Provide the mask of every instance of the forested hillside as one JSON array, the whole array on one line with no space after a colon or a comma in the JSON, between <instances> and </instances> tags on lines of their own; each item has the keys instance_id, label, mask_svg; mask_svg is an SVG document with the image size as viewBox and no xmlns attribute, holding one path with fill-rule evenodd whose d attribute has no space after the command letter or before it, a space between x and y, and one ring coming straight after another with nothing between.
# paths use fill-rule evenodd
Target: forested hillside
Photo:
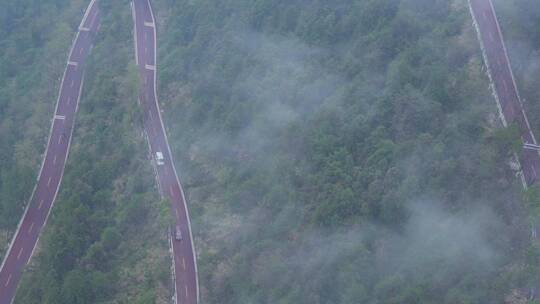
<instances>
[{"instance_id":1,"label":"forested hillside","mask_svg":"<svg viewBox=\"0 0 540 304\"><path fill-rule=\"evenodd\" d=\"M508 156L519 144L515 129L501 130L485 76L466 1L352 1L348 0L330 1L163 1L158 2L160 26L161 97L180 161L195 219L204 299L206 303L502 303L512 288L527 285L536 269L534 249L529 246L520 185L508 165Z\"/></svg>"},{"instance_id":2,"label":"forested hillside","mask_svg":"<svg viewBox=\"0 0 540 304\"><path fill-rule=\"evenodd\" d=\"M158 32L158 92L177 165L189 203L198 262L203 304L277 303L397 303L502 303L515 290L538 280L538 249L528 241L529 210L539 198L534 188L525 196L509 164L509 156L520 145L515 127L502 130L490 91L466 0L154 0ZM159 204L138 110L129 1L100 0L103 22L88 66L72 147L60 193L38 249L24 277L15 303L167 303L170 295L170 264L162 215L166 204ZM6 246L32 189L39 166L69 46L87 1L47 0L0 0L0 206L1 244ZM529 0L496 1L509 37L527 44L527 56L512 50L518 70L516 74L532 113L539 113L535 58L534 13ZM540 120L530 119L540 135ZM516 16L530 14L519 23Z\"/></svg>"}]
</instances>

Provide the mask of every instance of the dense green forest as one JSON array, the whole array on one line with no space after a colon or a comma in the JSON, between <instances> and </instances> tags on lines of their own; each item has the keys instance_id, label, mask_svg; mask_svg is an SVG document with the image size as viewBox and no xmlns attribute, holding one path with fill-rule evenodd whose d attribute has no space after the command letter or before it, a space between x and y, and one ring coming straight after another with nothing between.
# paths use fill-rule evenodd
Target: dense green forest
<instances>
[{"instance_id":1,"label":"dense green forest","mask_svg":"<svg viewBox=\"0 0 540 304\"><path fill-rule=\"evenodd\" d=\"M160 90L187 188L195 219L204 299L206 303L502 303L512 288L528 285L536 274L535 249L528 244L527 222L520 186L508 165L508 156L516 145L516 129L501 130L487 84L466 1L240 1L163 1L158 2L160 26Z\"/></svg>"},{"instance_id":2,"label":"dense green forest","mask_svg":"<svg viewBox=\"0 0 540 304\"><path fill-rule=\"evenodd\" d=\"M528 226L535 208L540 209L538 188L525 193L507 162L518 140L515 128L501 129L465 0L196 0L157 0L153 2L158 23L158 49L159 93L176 163L188 197L197 252L203 304L272 303L412 303L504 303L514 290L538 280L538 248L528 240ZM60 194L35 256L22 281L15 303L169 303L170 263L158 199L137 106L131 19L128 1L99 0L104 20L88 65L72 148ZM0 243L6 246L32 189L39 166L69 45L88 1L48 0L0 0L0 155ZM536 133L540 134L538 77L539 13L532 0L496 1L525 103Z\"/></svg>"}]
</instances>

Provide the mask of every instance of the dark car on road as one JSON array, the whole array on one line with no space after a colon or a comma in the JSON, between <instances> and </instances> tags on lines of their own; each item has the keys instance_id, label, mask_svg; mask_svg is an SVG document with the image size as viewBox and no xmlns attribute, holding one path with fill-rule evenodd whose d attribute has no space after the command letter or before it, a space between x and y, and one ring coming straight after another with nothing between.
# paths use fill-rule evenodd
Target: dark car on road
<instances>
[{"instance_id":1,"label":"dark car on road","mask_svg":"<svg viewBox=\"0 0 540 304\"><path fill-rule=\"evenodd\" d=\"M183 239L182 237L182 233L180 227L181 226L176 226L175 237L175 238L177 241L181 241Z\"/></svg>"}]
</instances>

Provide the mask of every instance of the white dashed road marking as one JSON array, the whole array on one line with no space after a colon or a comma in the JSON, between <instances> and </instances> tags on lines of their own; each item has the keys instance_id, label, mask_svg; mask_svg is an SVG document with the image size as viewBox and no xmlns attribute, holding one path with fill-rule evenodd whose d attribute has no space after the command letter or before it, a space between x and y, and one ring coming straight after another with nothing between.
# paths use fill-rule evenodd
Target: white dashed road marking
<instances>
[{"instance_id":1,"label":"white dashed road marking","mask_svg":"<svg viewBox=\"0 0 540 304\"><path fill-rule=\"evenodd\" d=\"M7 282L6 280L5 286L6 288L9 284L12 276L11 273L8 277Z\"/></svg>"},{"instance_id":2,"label":"white dashed road marking","mask_svg":"<svg viewBox=\"0 0 540 304\"><path fill-rule=\"evenodd\" d=\"M28 233L31 233L33 229L34 225L34 223L32 222L30 227L28 231Z\"/></svg>"},{"instance_id":3,"label":"white dashed road marking","mask_svg":"<svg viewBox=\"0 0 540 304\"><path fill-rule=\"evenodd\" d=\"M19 252L17 256L17 260L18 258L19 260L22 253L24 248L22 246L20 250L19 251Z\"/></svg>"},{"instance_id":4,"label":"white dashed road marking","mask_svg":"<svg viewBox=\"0 0 540 304\"><path fill-rule=\"evenodd\" d=\"M55 119L64 120L65 120L65 116L59 115L55 115Z\"/></svg>"},{"instance_id":5,"label":"white dashed road marking","mask_svg":"<svg viewBox=\"0 0 540 304\"><path fill-rule=\"evenodd\" d=\"M45 199L41 199L38 207L38 210L40 210L43 204L44 200Z\"/></svg>"},{"instance_id":6,"label":"white dashed road marking","mask_svg":"<svg viewBox=\"0 0 540 304\"><path fill-rule=\"evenodd\" d=\"M49 177L47 184L47 186L51 186L50 185L52 178L53 177Z\"/></svg>"}]
</instances>

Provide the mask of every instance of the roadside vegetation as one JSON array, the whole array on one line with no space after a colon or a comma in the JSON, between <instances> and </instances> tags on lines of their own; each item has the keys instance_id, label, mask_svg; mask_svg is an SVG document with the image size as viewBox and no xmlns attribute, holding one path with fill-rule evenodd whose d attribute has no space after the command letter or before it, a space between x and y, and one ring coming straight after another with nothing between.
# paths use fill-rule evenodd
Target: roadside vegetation
<instances>
[{"instance_id":1,"label":"roadside vegetation","mask_svg":"<svg viewBox=\"0 0 540 304\"><path fill-rule=\"evenodd\" d=\"M158 25L159 96L173 151L189 204L197 252L203 304L270 303L382 303L500 303L513 298L512 291L537 281L539 249L528 241L532 211L538 214L538 189L524 194L508 159L519 143L514 127L502 130L483 68L481 55L465 0L338 0L334 1L274 0L155 0L154 4ZM72 147L60 194L35 256L25 274L15 303L169 303L170 261L164 227L169 220L155 188L138 110L129 1L100 0L104 18L88 67ZM0 241L5 249L35 182L69 46L87 1L0 0L0 69ZM525 80L525 96L535 96L537 89L517 72ZM526 28L512 23L517 34ZM514 0L516 7L528 0Z\"/></svg>"},{"instance_id":2,"label":"roadside vegetation","mask_svg":"<svg viewBox=\"0 0 540 304\"><path fill-rule=\"evenodd\" d=\"M520 143L514 128L502 131L488 84L466 1L349 1L324 1L228 0L172 1L162 0L158 2L161 97L194 218L204 303L500 303L511 297L511 291L535 281L538 254L528 245L529 228L520 184L509 164L509 157Z\"/></svg>"},{"instance_id":3,"label":"roadside vegetation","mask_svg":"<svg viewBox=\"0 0 540 304\"><path fill-rule=\"evenodd\" d=\"M23 277L15 303L58 304L93 303L167 303L170 298L170 260L165 230L159 226L159 202L152 170L149 164L146 143L142 137L141 118L137 102L137 71L134 66L131 14L128 1L101 1L103 22L87 67L85 82L70 154L59 196L35 254ZM88 1L16 1L1 1L0 25L0 184L0 223L2 231L2 257L8 244L7 236L13 233L32 189L38 172L63 71L72 39Z\"/></svg>"}]
</instances>

